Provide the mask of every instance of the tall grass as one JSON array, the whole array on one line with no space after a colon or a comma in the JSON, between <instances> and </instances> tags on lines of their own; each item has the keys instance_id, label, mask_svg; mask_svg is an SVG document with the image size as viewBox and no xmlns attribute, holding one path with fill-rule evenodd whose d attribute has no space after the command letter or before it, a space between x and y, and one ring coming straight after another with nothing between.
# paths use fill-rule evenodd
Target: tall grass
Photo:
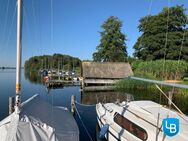
<instances>
[{"instance_id":1,"label":"tall grass","mask_svg":"<svg viewBox=\"0 0 188 141\"><path fill-rule=\"evenodd\" d=\"M136 61L132 63L132 67L135 75L142 77L143 76L148 76L148 74L150 79L152 77L160 80L170 80L174 79L179 80L183 79L183 77L188 70L188 63L184 61L166 60L158 60L154 61Z\"/></svg>"},{"instance_id":2,"label":"tall grass","mask_svg":"<svg viewBox=\"0 0 188 141\"><path fill-rule=\"evenodd\" d=\"M124 79L117 82L115 86L116 90L123 91L129 89L151 89L155 86L153 84L146 82L135 80L127 78L128 79Z\"/></svg>"},{"instance_id":3,"label":"tall grass","mask_svg":"<svg viewBox=\"0 0 188 141\"><path fill-rule=\"evenodd\" d=\"M182 80L184 75L188 70L188 63L184 61L179 61L165 60L165 63L164 60L150 61L143 62L143 61L138 60L133 62L132 63L132 68L135 76L152 79L161 80L167 80L171 79ZM116 90L125 92L133 94L137 101L138 100L151 100L157 102L161 102L161 104L165 104L165 106L168 102L167 100L163 95L161 100L160 95L161 95L160 91L156 88L154 84L146 82L130 79L128 78L118 81L115 85ZM188 114L188 90L186 89L175 89L173 98L173 102L186 114ZM172 91L172 87L166 86L162 86L162 89L167 95L169 91ZM186 78L183 82L184 84L188 84L188 82Z\"/></svg>"}]
</instances>

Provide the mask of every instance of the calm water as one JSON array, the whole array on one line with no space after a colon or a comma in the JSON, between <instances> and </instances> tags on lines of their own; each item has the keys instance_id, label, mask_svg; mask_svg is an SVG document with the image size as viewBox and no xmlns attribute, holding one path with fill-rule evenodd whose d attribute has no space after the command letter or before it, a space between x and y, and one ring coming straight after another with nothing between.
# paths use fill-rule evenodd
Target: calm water
<instances>
[{"instance_id":1,"label":"calm water","mask_svg":"<svg viewBox=\"0 0 188 141\"><path fill-rule=\"evenodd\" d=\"M52 89L49 91L47 91L45 86L41 83L41 79L38 75L31 73L24 74L24 71L22 71L22 96L21 94L22 101L24 101L32 96L37 93L44 97L47 101L51 103L53 99L53 105L60 106L68 107L70 110L70 105L71 95L75 95L77 101L83 104L90 105L96 104L98 102L114 102L117 98L121 100L125 100L126 96L123 92L89 92L85 93L80 91L80 87L78 86L65 87L60 89ZM15 70L0 70L0 121L8 115L8 100L9 96L15 96ZM78 110L81 116L81 117L94 141L96 140L96 116L95 107L93 106L85 107L87 106L81 106L77 105ZM159 92L155 92L155 93L142 90L127 90L127 92L133 94L135 100L151 100L159 102L160 98ZM173 99L180 109L182 109L185 114L188 114L188 94L181 96L175 96ZM76 113L75 118L80 130L80 141L90 141L90 139L86 133ZM162 103L167 103L167 101L161 98Z\"/></svg>"},{"instance_id":2,"label":"calm water","mask_svg":"<svg viewBox=\"0 0 188 141\"><path fill-rule=\"evenodd\" d=\"M40 83L40 77L34 74L29 74L25 75L23 69L21 78L22 84L22 96L21 94L22 101L24 101L29 98L35 94L39 94L43 97L49 102L52 102L52 98L53 100L53 105L62 106L66 107L70 109L70 103L72 94L73 95L75 95L77 101L82 103L83 104L93 105L94 104L98 101L109 101L115 97L123 99L125 97L119 96L119 93L111 92L107 92L99 93L101 92L93 93L81 93L80 91L80 87L78 86L65 87L61 89L52 89L49 91L47 91L45 86L44 85ZM15 70L0 70L0 120L4 119L8 114L8 100L9 96L14 96L15 94ZM96 116L95 107L93 106L86 107L84 106L77 105L77 108L80 114L82 119L88 130L93 140L96 140ZM89 141L90 139L86 133L79 119L77 114L75 114L75 118L79 127L80 131L80 140L83 141Z\"/></svg>"}]
</instances>

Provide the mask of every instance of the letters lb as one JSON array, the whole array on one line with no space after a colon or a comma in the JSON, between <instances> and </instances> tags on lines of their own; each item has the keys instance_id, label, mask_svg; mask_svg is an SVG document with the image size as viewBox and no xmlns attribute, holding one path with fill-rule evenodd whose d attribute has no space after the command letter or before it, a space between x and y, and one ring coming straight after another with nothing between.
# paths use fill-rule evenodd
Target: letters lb
<instances>
[{"instance_id":1,"label":"letters lb","mask_svg":"<svg viewBox=\"0 0 188 141\"><path fill-rule=\"evenodd\" d=\"M164 134L171 137L177 135L179 131L179 119L175 118L167 118L163 119L163 124L162 122L163 126L163 130Z\"/></svg>"}]
</instances>

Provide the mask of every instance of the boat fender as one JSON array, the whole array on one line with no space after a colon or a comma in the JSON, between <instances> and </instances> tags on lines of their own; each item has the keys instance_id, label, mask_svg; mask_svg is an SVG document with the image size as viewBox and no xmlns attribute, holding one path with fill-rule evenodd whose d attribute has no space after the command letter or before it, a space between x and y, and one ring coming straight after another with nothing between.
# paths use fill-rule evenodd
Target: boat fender
<instances>
[{"instance_id":1,"label":"boat fender","mask_svg":"<svg viewBox=\"0 0 188 141\"><path fill-rule=\"evenodd\" d=\"M99 132L99 137L100 139L104 139L106 134L107 134L109 128L109 124L106 124L102 126L101 129L100 134Z\"/></svg>"}]
</instances>

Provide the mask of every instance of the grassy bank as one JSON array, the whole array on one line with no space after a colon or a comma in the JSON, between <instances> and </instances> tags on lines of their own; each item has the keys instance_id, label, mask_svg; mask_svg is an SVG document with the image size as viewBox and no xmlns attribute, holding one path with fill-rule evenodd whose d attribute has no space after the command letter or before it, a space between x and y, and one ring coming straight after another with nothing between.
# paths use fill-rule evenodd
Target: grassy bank
<instances>
[{"instance_id":1,"label":"grassy bank","mask_svg":"<svg viewBox=\"0 0 188 141\"><path fill-rule=\"evenodd\" d=\"M184 61L177 61L167 60L164 62L163 60L151 61L146 61L144 62L142 61L137 60L131 63L132 67L135 76L145 78L157 80L181 80L183 84L188 84L187 77L183 77L188 71L188 63ZM128 79L123 79L125 80L118 81L115 85L116 90L119 91L128 93L132 94L135 98L135 100L151 100L165 105L169 104L167 100L156 87L154 84L146 82L136 80ZM173 98L173 102L186 114L188 114L188 90L186 89L175 89ZM167 95L169 91L172 91L172 87L166 86L160 86Z\"/></svg>"},{"instance_id":2,"label":"grassy bank","mask_svg":"<svg viewBox=\"0 0 188 141\"><path fill-rule=\"evenodd\" d=\"M116 83L115 87L117 91L118 91L131 94L134 96L135 100L150 100L154 101L163 105L168 105L168 101L161 93L156 87L155 85L150 83L134 80L129 79L125 79ZM188 115L188 90L184 89L175 89L172 101L179 107L182 111L183 112ZM172 87L164 86L162 86L162 90L167 94L168 94L168 92L172 90Z\"/></svg>"}]
</instances>

